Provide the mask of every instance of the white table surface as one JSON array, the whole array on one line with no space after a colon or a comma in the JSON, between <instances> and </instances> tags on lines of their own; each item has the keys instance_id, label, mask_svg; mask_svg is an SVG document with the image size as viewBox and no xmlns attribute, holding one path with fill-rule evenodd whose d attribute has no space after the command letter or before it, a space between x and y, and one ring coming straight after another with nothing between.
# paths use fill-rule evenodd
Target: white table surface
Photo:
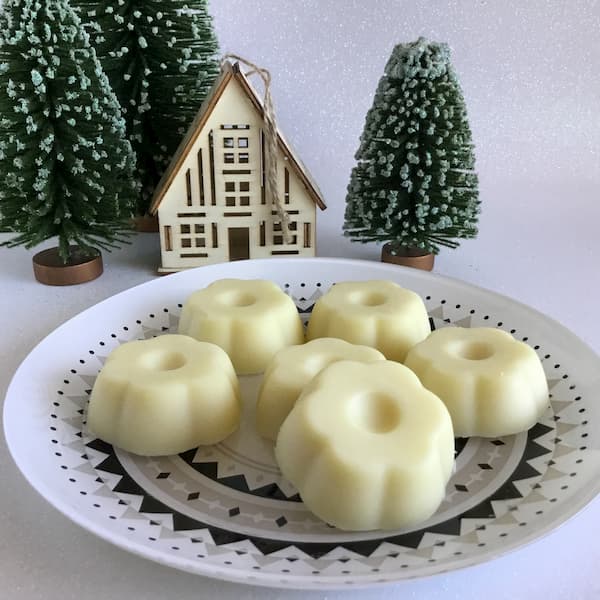
<instances>
[{"instance_id":1,"label":"white table surface","mask_svg":"<svg viewBox=\"0 0 600 600\"><path fill-rule=\"evenodd\" d=\"M75 599L254 598L421 598L502 599L590 599L600 597L600 498L551 534L506 556L478 566L425 579L369 590L314 592L300 592L253 587L213 580L173 570L130 554L99 539L70 522L42 499L19 474L2 439L0 443L0 476L3 483L0 494L0 599ZM568 188L515 185L512 190L483 184L482 195L486 200L479 239L463 244L459 250L442 252L434 270L505 294L532 306L563 323L600 354L600 322L598 304L600 293L600 241L598 237L600 207L595 186ZM139 234L128 247L105 256L105 273L94 282L72 287L50 287L35 283L31 270L32 250L0 248L0 315L3 337L0 346L0 395L3 399L10 377L29 351L49 332L79 312L120 291L154 278L158 257L158 243L155 234ZM377 249L348 243L340 237L340 204L319 225L320 255L378 259ZM539 211L541 196L546 210Z\"/></svg>"}]
</instances>

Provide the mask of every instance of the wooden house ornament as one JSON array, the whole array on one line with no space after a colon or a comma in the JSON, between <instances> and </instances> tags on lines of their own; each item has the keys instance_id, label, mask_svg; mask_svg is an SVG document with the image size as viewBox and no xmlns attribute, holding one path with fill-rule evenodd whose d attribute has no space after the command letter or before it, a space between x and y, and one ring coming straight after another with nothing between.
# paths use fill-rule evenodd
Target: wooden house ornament
<instances>
[{"instance_id":1,"label":"wooden house ornament","mask_svg":"<svg viewBox=\"0 0 600 600\"><path fill-rule=\"evenodd\" d=\"M277 192L281 207L288 216L288 236L283 235L281 218L273 202L268 202L265 193L265 167L264 110L263 103L237 63L225 62L220 75L179 147L156 189L150 209L151 214L158 215L161 250L161 265L159 272L166 273L213 263L254 258L285 256L315 256L316 208L326 209L320 190L281 134L277 129Z\"/></svg>"}]
</instances>

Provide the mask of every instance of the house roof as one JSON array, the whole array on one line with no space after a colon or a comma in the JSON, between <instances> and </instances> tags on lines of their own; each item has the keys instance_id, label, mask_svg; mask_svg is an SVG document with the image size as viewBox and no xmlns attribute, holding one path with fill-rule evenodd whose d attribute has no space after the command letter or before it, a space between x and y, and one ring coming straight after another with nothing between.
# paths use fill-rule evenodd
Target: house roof
<instances>
[{"instance_id":1,"label":"house roof","mask_svg":"<svg viewBox=\"0 0 600 600\"><path fill-rule=\"evenodd\" d=\"M154 192L152 202L149 210L150 214L156 214L165 194L197 139L224 91L232 78L237 80L252 103L262 116L264 115L263 103L246 77L241 71L238 63L232 64L226 61L217 79L186 134L175 153L168 167L161 178ZM288 159L294 170L299 177L313 201L323 211L326 207L321 192L300 159L278 129L277 134L279 148Z\"/></svg>"}]
</instances>

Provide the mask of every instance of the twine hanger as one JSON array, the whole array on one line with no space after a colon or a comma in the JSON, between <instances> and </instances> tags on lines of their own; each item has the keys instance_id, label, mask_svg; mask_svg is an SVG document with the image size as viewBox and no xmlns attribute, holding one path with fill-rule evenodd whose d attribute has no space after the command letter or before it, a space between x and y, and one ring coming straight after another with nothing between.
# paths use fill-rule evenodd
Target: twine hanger
<instances>
[{"instance_id":1,"label":"twine hanger","mask_svg":"<svg viewBox=\"0 0 600 600\"><path fill-rule=\"evenodd\" d=\"M227 53L220 59L222 68L229 58L243 64L250 69L244 75L248 77L255 74L261 78L264 85L263 111L264 115L263 129L265 180L265 196L268 203L275 204L277 215L281 223L281 232L285 243L290 243L292 239L289 230L289 217L282 204L277 191L277 153L278 145L276 119L270 90L271 76L268 70L260 67L238 55Z\"/></svg>"}]
</instances>

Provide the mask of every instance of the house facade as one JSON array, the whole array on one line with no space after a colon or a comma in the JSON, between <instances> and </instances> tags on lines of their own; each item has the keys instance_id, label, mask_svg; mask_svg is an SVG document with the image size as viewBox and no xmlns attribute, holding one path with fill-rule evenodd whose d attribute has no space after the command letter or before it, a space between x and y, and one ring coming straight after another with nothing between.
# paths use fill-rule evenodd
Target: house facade
<instances>
[{"instance_id":1,"label":"house facade","mask_svg":"<svg viewBox=\"0 0 600 600\"><path fill-rule=\"evenodd\" d=\"M207 264L252 258L283 256L315 256L316 210L325 208L320 192L283 137L278 133L278 192L280 201L289 218L290 243L285 243L276 207L265 198L263 119L262 103L237 65L227 64L157 188L150 211L158 216L161 245L161 272L170 272Z\"/></svg>"}]
</instances>

